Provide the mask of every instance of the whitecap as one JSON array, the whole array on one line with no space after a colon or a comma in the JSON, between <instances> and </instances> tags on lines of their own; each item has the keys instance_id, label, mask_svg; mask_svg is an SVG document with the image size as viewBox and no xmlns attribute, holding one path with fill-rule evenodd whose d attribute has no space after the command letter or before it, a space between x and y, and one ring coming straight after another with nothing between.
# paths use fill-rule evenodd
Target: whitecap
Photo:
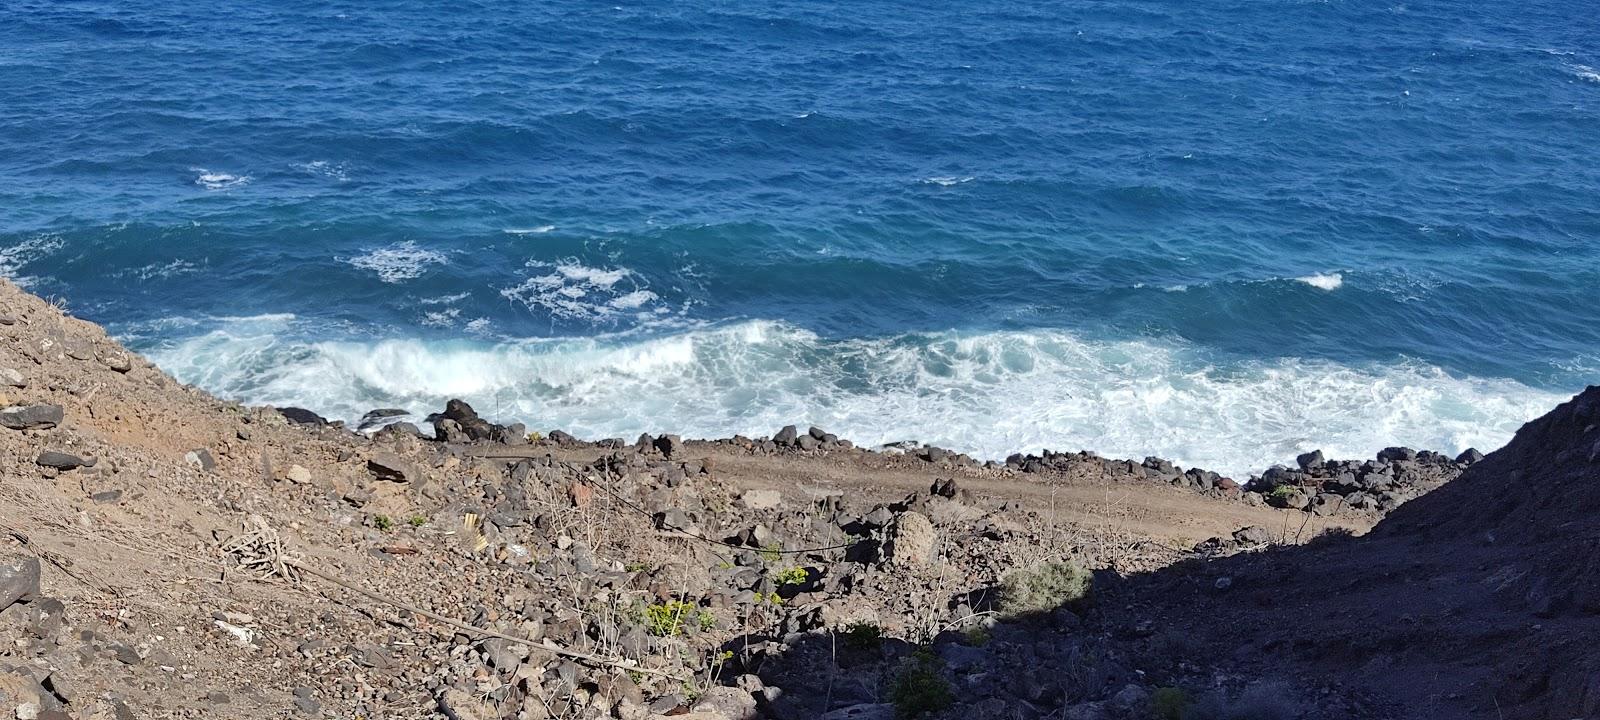
<instances>
[{"instance_id":1,"label":"whitecap","mask_svg":"<svg viewBox=\"0 0 1600 720\"><path fill-rule=\"evenodd\" d=\"M317 160L298 164L295 167L308 174L333 180L337 182L345 182L349 180L348 170L344 163L336 163L324 160Z\"/></svg>"},{"instance_id":2,"label":"whitecap","mask_svg":"<svg viewBox=\"0 0 1600 720\"><path fill-rule=\"evenodd\" d=\"M1343 283L1343 278L1341 273L1335 272L1329 273L1321 273L1295 278L1296 281L1324 291L1330 291L1335 290L1341 287Z\"/></svg>"},{"instance_id":3,"label":"whitecap","mask_svg":"<svg viewBox=\"0 0 1600 720\"><path fill-rule=\"evenodd\" d=\"M1600 83L1600 72L1594 68L1586 65L1574 64L1569 66L1573 73L1579 78L1587 81Z\"/></svg>"},{"instance_id":4,"label":"whitecap","mask_svg":"<svg viewBox=\"0 0 1600 720\"><path fill-rule=\"evenodd\" d=\"M552 263L530 259L526 266L542 271L525 279L516 285L499 290L502 296L531 310L543 312L557 318L595 323L614 322L629 313L640 319L663 314L663 307L651 307L660 299L635 272L625 267L605 268L590 267L571 260Z\"/></svg>"},{"instance_id":5,"label":"whitecap","mask_svg":"<svg viewBox=\"0 0 1600 720\"><path fill-rule=\"evenodd\" d=\"M425 305L447 305L456 303L471 296L471 292L463 292L461 293L421 299L418 302Z\"/></svg>"},{"instance_id":6,"label":"whitecap","mask_svg":"<svg viewBox=\"0 0 1600 720\"><path fill-rule=\"evenodd\" d=\"M179 259L175 259L164 263L160 262L148 264L140 267L117 272L113 276L120 277L132 277L144 282L155 279L166 279L171 277L199 272L201 268L193 263Z\"/></svg>"},{"instance_id":7,"label":"whitecap","mask_svg":"<svg viewBox=\"0 0 1600 720\"><path fill-rule=\"evenodd\" d=\"M543 225L541 226L526 228L506 228L502 230L503 233L513 235L543 234L551 232L555 230L557 226L551 225Z\"/></svg>"},{"instance_id":8,"label":"whitecap","mask_svg":"<svg viewBox=\"0 0 1600 720\"><path fill-rule=\"evenodd\" d=\"M32 263L63 247L64 242L59 236L48 234L35 236L10 246L0 247L0 277L8 278L18 285L25 287L31 282L31 278L21 276L20 272Z\"/></svg>"},{"instance_id":9,"label":"whitecap","mask_svg":"<svg viewBox=\"0 0 1600 720\"><path fill-rule=\"evenodd\" d=\"M961 177L949 176L934 176L936 177L925 178L921 182L925 184L932 184L947 187L972 181L974 178L970 176Z\"/></svg>"},{"instance_id":10,"label":"whitecap","mask_svg":"<svg viewBox=\"0 0 1600 720\"><path fill-rule=\"evenodd\" d=\"M194 183L209 191L220 191L242 186L248 183L252 179L247 175L236 175L228 173L211 171L204 168L192 167L190 171L198 173Z\"/></svg>"},{"instance_id":11,"label":"whitecap","mask_svg":"<svg viewBox=\"0 0 1600 720\"><path fill-rule=\"evenodd\" d=\"M350 265L375 272L383 282L394 284L418 278L427 271L429 266L446 263L445 255L417 246L414 242L406 241L394 245L373 250L364 255L344 260Z\"/></svg>"}]
</instances>

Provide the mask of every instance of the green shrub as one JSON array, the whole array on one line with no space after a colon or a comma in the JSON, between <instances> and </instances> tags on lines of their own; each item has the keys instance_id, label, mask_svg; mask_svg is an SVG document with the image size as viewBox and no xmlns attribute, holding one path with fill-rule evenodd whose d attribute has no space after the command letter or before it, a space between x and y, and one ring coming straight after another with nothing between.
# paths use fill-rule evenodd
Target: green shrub
<instances>
[{"instance_id":1,"label":"green shrub","mask_svg":"<svg viewBox=\"0 0 1600 720\"><path fill-rule=\"evenodd\" d=\"M414 528L419 528L427 524L428 520L425 516L418 514L410 517L407 521L410 526Z\"/></svg>"},{"instance_id":2,"label":"green shrub","mask_svg":"<svg viewBox=\"0 0 1600 720\"><path fill-rule=\"evenodd\" d=\"M848 648L863 651L874 651L879 648L882 638L882 630L878 625L865 621L858 620L849 624L839 634Z\"/></svg>"},{"instance_id":3,"label":"green shrub","mask_svg":"<svg viewBox=\"0 0 1600 720\"><path fill-rule=\"evenodd\" d=\"M1155 690L1150 697L1150 707L1152 716L1157 720L1183 720L1184 712L1192 702L1187 692L1179 688L1173 687L1162 687Z\"/></svg>"},{"instance_id":4,"label":"green shrub","mask_svg":"<svg viewBox=\"0 0 1600 720\"><path fill-rule=\"evenodd\" d=\"M1046 563L1030 569L1014 569L1002 579L997 608L1003 614L1010 617L1049 612L1061 606L1080 606L1087 598L1092 586L1092 574L1076 564L1068 561Z\"/></svg>"},{"instance_id":5,"label":"green shrub","mask_svg":"<svg viewBox=\"0 0 1600 720\"><path fill-rule=\"evenodd\" d=\"M791 567L774 575L774 581L778 586L795 585L801 585L805 583L809 580L809 573L804 567Z\"/></svg>"},{"instance_id":6,"label":"green shrub","mask_svg":"<svg viewBox=\"0 0 1600 720\"><path fill-rule=\"evenodd\" d=\"M388 532L394 527L394 523L393 519L385 515L375 515L373 518L373 526L377 529L384 532Z\"/></svg>"},{"instance_id":7,"label":"green shrub","mask_svg":"<svg viewBox=\"0 0 1600 720\"><path fill-rule=\"evenodd\" d=\"M700 610L696 612L696 621L701 632L707 632L713 629L716 624L716 616L711 612L704 610Z\"/></svg>"},{"instance_id":8,"label":"green shrub","mask_svg":"<svg viewBox=\"0 0 1600 720\"><path fill-rule=\"evenodd\" d=\"M1274 499L1283 500L1300 491L1295 486L1287 485L1278 485L1268 493L1268 497Z\"/></svg>"},{"instance_id":9,"label":"green shrub","mask_svg":"<svg viewBox=\"0 0 1600 720\"><path fill-rule=\"evenodd\" d=\"M691 612L695 610L694 606L686 602L676 601L669 601L664 603L653 604L646 607L644 613L644 624L648 633L660 637L668 637L683 634L683 620Z\"/></svg>"},{"instance_id":10,"label":"green shrub","mask_svg":"<svg viewBox=\"0 0 1600 720\"><path fill-rule=\"evenodd\" d=\"M920 650L909 657L896 674L890 689L890 698L896 709L897 716L904 719L916 718L926 714L938 712L950 706L953 699L951 688L939 671L938 658L926 650Z\"/></svg>"}]
</instances>

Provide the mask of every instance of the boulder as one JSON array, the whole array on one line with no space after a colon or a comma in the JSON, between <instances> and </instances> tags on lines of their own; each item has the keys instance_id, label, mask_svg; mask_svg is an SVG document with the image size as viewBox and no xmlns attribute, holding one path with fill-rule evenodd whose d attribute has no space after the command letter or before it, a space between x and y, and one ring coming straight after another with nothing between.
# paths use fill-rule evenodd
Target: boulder
<instances>
[{"instance_id":1,"label":"boulder","mask_svg":"<svg viewBox=\"0 0 1600 720\"><path fill-rule=\"evenodd\" d=\"M493 440L503 432L503 428L483 420L469 404L459 399L452 399L447 402L445 410L436 421L436 426L440 420L449 420L455 422L468 440L475 441L486 441Z\"/></svg>"},{"instance_id":2,"label":"boulder","mask_svg":"<svg viewBox=\"0 0 1600 720\"><path fill-rule=\"evenodd\" d=\"M1310 500L1305 492L1298 488L1290 488L1286 491L1275 491L1267 496L1267 502L1270 506L1286 509L1304 509L1310 504Z\"/></svg>"},{"instance_id":3,"label":"boulder","mask_svg":"<svg viewBox=\"0 0 1600 720\"><path fill-rule=\"evenodd\" d=\"M190 465L205 472L213 472L216 468L216 462L211 452L205 448L197 448L185 454L185 461Z\"/></svg>"},{"instance_id":4,"label":"boulder","mask_svg":"<svg viewBox=\"0 0 1600 720\"><path fill-rule=\"evenodd\" d=\"M1472 464L1484 459L1485 455L1475 448L1468 448L1461 453L1455 458L1455 462L1463 464Z\"/></svg>"},{"instance_id":5,"label":"boulder","mask_svg":"<svg viewBox=\"0 0 1600 720\"><path fill-rule=\"evenodd\" d=\"M41 572L40 563L37 558L10 557L0 561L0 610L4 610L18 602L30 602L40 596L40 582Z\"/></svg>"},{"instance_id":6,"label":"boulder","mask_svg":"<svg viewBox=\"0 0 1600 720\"><path fill-rule=\"evenodd\" d=\"M780 492L775 490L748 490L740 495L740 500L747 509L754 510L775 510L782 504L782 496Z\"/></svg>"},{"instance_id":7,"label":"boulder","mask_svg":"<svg viewBox=\"0 0 1600 720\"><path fill-rule=\"evenodd\" d=\"M894 565L911 568L922 568L933 564L938 541L937 533L932 522L925 516L912 510L899 515L891 526L888 548L888 559Z\"/></svg>"},{"instance_id":8,"label":"boulder","mask_svg":"<svg viewBox=\"0 0 1600 720\"><path fill-rule=\"evenodd\" d=\"M319 426L328 424L327 419L310 410L296 407L277 408L277 412L293 424Z\"/></svg>"},{"instance_id":9,"label":"boulder","mask_svg":"<svg viewBox=\"0 0 1600 720\"><path fill-rule=\"evenodd\" d=\"M1235 541L1245 545L1262 545L1271 543L1273 539L1271 531L1261 526L1248 526L1235 531L1232 536Z\"/></svg>"},{"instance_id":10,"label":"boulder","mask_svg":"<svg viewBox=\"0 0 1600 720\"><path fill-rule=\"evenodd\" d=\"M654 447L662 453L669 460L674 458L683 450L683 440L679 435L667 434L655 439Z\"/></svg>"},{"instance_id":11,"label":"boulder","mask_svg":"<svg viewBox=\"0 0 1600 720\"><path fill-rule=\"evenodd\" d=\"M64 420L64 411L61 406L50 404L37 404L6 407L0 410L0 426L16 430L53 428Z\"/></svg>"},{"instance_id":12,"label":"boulder","mask_svg":"<svg viewBox=\"0 0 1600 720\"><path fill-rule=\"evenodd\" d=\"M377 479L403 483L416 481L418 474L412 466L397 455L389 452L380 452L373 455L368 461L368 469Z\"/></svg>"},{"instance_id":13,"label":"boulder","mask_svg":"<svg viewBox=\"0 0 1600 720\"><path fill-rule=\"evenodd\" d=\"M1344 505L1343 499L1340 495L1329 493L1320 493L1311 498L1309 508L1314 513L1320 516L1335 515Z\"/></svg>"},{"instance_id":14,"label":"boulder","mask_svg":"<svg viewBox=\"0 0 1600 720\"><path fill-rule=\"evenodd\" d=\"M1303 470L1308 471L1313 469L1322 467L1325 462L1325 457L1320 449L1314 451L1298 455L1296 459L1297 465Z\"/></svg>"},{"instance_id":15,"label":"boulder","mask_svg":"<svg viewBox=\"0 0 1600 720\"><path fill-rule=\"evenodd\" d=\"M782 445L793 445L799 436L797 427L793 425L789 425L782 428L773 438L773 442Z\"/></svg>"},{"instance_id":16,"label":"boulder","mask_svg":"<svg viewBox=\"0 0 1600 720\"><path fill-rule=\"evenodd\" d=\"M1418 452L1408 447L1388 447L1378 453L1377 457L1379 461L1394 462L1416 460Z\"/></svg>"},{"instance_id":17,"label":"boulder","mask_svg":"<svg viewBox=\"0 0 1600 720\"><path fill-rule=\"evenodd\" d=\"M95 462L93 458L87 459L69 453L45 450L36 457L36 464L61 470L71 470L81 467L92 466Z\"/></svg>"},{"instance_id":18,"label":"boulder","mask_svg":"<svg viewBox=\"0 0 1600 720\"><path fill-rule=\"evenodd\" d=\"M357 425L357 431L365 431L379 429L395 422L397 418L410 415L409 411L396 408L382 408L372 410L363 415Z\"/></svg>"},{"instance_id":19,"label":"boulder","mask_svg":"<svg viewBox=\"0 0 1600 720\"><path fill-rule=\"evenodd\" d=\"M750 692L737 688L724 686L712 686L694 704L692 713L684 717L692 718L701 713L715 713L731 719L755 718L757 711L757 702Z\"/></svg>"},{"instance_id":20,"label":"boulder","mask_svg":"<svg viewBox=\"0 0 1600 720\"><path fill-rule=\"evenodd\" d=\"M0 367L0 386L4 386L18 388L23 388L27 387L27 382L24 376L18 371L14 369L6 367Z\"/></svg>"}]
</instances>

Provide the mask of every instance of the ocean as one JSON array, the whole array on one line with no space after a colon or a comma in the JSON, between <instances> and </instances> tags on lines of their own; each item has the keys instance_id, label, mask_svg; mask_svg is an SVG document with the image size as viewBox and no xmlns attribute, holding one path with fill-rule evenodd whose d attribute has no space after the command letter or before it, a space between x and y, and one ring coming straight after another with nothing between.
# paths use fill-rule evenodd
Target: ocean
<instances>
[{"instance_id":1,"label":"ocean","mask_svg":"<svg viewBox=\"0 0 1600 720\"><path fill-rule=\"evenodd\" d=\"M915 439L990 458L1046 448L1175 461L1243 475L1319 447L1336 457L1369 457L1383 446L1488 450L1600 373L1600 25L1588 4L1564 0L1518 3L1091 0L1059 3L720 2L347 2L183 3L21 0L0 7L0 273L98 323L181 379L242 402L300 406L349 421L378 406L429 413L459 395L490 417L597 438L674 431L688 436L769 435L785 423L814 424L863 444Z\"/></svg>"}]
</instances>

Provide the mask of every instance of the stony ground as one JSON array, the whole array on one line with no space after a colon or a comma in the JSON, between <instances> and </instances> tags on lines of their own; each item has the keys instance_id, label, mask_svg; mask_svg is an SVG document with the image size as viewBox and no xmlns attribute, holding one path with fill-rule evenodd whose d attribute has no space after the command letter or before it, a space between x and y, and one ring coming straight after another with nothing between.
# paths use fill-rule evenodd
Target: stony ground
<instances>
[{"instance_id":1,"label":"stony ground","mask_svg":"<svg viewBox=\"0 0 1600 720\"><path fill-rule=\"evenodd\" d=\"M239 407L182 386L105 337L102 331L0 281L0 710L20 718L286 717L383 718L842 718L896 717L1136 718L1451 717L1431 694L1425 705L1397 686L1346 681L1292 646L1306 640L1273 622L1271 643L1244 646L1255 628L1235 623L1237 605L1270 606L1276 584L1293 582L1281 545L1338 545L1402 503L1457 476L1478 457L1446 458L1397 448L1363 463L1328 462L1319 456L1239 482L1157 460L1118 461L1065 452L984 464L932 447L861 450L820 430L778 428L772 438L685 441L674 436L586 442L556 432L530 441L523 428L497 426L455 402L422 431L404 422L367 434L328 424L302 411Z\"/></svg>"}]
</instances>

